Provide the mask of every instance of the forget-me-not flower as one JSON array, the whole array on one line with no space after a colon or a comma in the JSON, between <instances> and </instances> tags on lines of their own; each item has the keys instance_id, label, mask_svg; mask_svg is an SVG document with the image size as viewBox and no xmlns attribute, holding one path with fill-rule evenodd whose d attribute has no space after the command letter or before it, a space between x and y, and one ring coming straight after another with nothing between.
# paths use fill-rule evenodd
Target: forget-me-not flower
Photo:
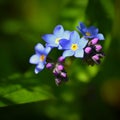
<instances>
[{"instance_id":1,"label":"forget-me-not flower","mask_svg":"<svg viewBox=\"0 0 120 120\"><path fill-rule=\"evenodd\" d=\"M72 33L71 31L70 39L69 40L63 39L60 41L60 43L62 47L65 51L64 51L62 56L65 58L69 56L73 56L73 55L78 58L83 58L84 54L84 50L82 49L85 47L88 42L89 41L84 38L80 38L79 34L75 31L73 31Z\"/></svg>"},{"instance_id":2,"label":"forget-me-not flower","mask_svg":"<svg viewBox=\"0 0 120 120\"><path fill-rule=\"evenodd\" d=\"M100 40L104 40L104 38L103 34L99 33L97 32L99 32L98 28L97 28L93 26L91 26L88 28L84 25L85 24L81 22L80 21L79 26L77 26L78 29L85 38L98 38Z\"/></svg>"},{"instance_id":3,"label":"forget-me-not flower","mask_svg":"<svg viewBox=\"0 0 120 120\"><path fill-rule=\"evenodd\" d=\"M29 62L32 64L36 64L35 72L36 74L42 70L43 69L44 69L46 62L46 58L51 49L50 47L43 48L45 47L41 44L39 43L35 46L35 50L36 54L32 55L30 58Z\"/></svg>"},{"instance_id":4,"label":"forget-me-not flower","mask_svg":"<svg viewBox=\"0 0 120 120\"><path fill-rule=\"evenodd\" d=\"M42 36L42 38L47 44L45 45L52 47L53 48L54 47L58 47L58 49L62 49L60 44L59 43L60 40L63 39L69 39L70 35L70 31L64 31L64 29L62 25L57 25L54 29L53 34L44 34L46 35Z\"/></svg>"}]
</instances>

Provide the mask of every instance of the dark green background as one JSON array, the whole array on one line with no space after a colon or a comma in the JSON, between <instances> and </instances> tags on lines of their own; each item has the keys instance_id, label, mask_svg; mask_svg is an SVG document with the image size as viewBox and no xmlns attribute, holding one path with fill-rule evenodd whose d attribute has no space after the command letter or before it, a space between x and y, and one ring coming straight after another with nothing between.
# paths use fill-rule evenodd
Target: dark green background
<instances>
[{"instance_id":1,"label":"dark green background","mask_svg":"<svg viewBox=\"0 0 120 120\"><path fill-rule=\"evenodd\" d=\"M9 120L7 119L16 120L30 119L37 120L46 120L48 119L55 120L119 120L120 106L120 12L120 0L0 0L0 119L3 120ZM104 59L100 65L96 65L92 67L85 64L80 60L76 59L72 62L67 58L67 65L66 70L69 76L69 81L66 83L58 87L55 84L54 78L51 72L45 69L37 75L34 74L34 65L29 64L29 59L32 54L34 54L34 46L38 43L46 44L40 37L45 34L52 33L55 26L59 24L62 24L66 30L77 30L76 27L79 22L84 22L88 26L93 25L99 28L100 33L103 33L105 37L105 41L101 41L105 55ZM60 54L62 53L55 49L50 55L55 61Z\"/></svg>"}]
</instances>

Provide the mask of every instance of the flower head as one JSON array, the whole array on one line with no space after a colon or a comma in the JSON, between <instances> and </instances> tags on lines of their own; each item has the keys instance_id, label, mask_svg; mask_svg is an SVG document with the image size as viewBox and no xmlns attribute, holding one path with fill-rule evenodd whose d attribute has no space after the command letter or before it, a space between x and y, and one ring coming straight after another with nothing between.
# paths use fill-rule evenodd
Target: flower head
<instances>
[{"instance_id":1,"label":"flower head","mask_svg":"<svg viewBox=\"0 0 120 120\"><path fill-rule=\"evenodd\" d=\"M75 31L73 31L72 33L71 31L70 39L69 40L63 39L60 41L60 43L62 47L65 51L63 52L63 56L64 58L69 56L73 56L74 54L75 57L82 58L84 56L84 52L83 48L85 47L88 42L89 41L84 38L80 38L79 34Z\"/></svg>"},{"instance_id":2,"label":"flower head","mask_svg":"<svg viewBox=\"0 0 120 120\"><path fill-rule=\"evenodd\" d=\"M81 22L80 22L79 26L77 26L78 29L85 38L98 38L100 40L104 40L104 38L103 34L99 33L97 32L99 32L98 28L97 28L93 26L92 26L88 28Z\"/></svg>"},{"instance_id":3,"label":"flower head","mask_svg":"<svg viewBox=\"0 0 120 120\"><path fill-rule=\"evenodd\" d=\"M53 34L46 34L43 36L42 37L44 41L46 41L47 44L45 45L52 47L58 47L58 49L62 49L60 44L59 43L61 39L69 39L70 35L70 31L64 31L64 29L62 25L57 25L54 29Z\"/></svg>"},{"instance_id":4,"label":"flower head","mask_svg":"<svg viewBox=\"0 0 120 120\"><path fill-rule=\"evenodd\" d=\"M104 54L102 50L102 46L98 43L97 39L93 38L95 39L90 40L84 49L84 56L83 60L89 65L100 64L101 60L102 57L103 59L105 55Z\"/></svg>"},{"instance_id":5,"label":"flower head","mask_svg":"<svg viewBox=\"0 0 120 120\"><path fill-rule=\"evenodd\" d=\"M35 50L36 54L32 55L30 58L29 62L32 64L36 64L35 72L36 74L42 70L42 68L43 70L46 63L46 58L51 49L50 47L43 48L45 47L41 44L39 43L35 46Z\"/></svg>"},{"instance_id":6,"label":"flower head","mask_svg":"<svg viewBox=\"0 0 120 120\"><path fill-rule=\"evenodd\" d=\"M61 63L56 63L54 69L53 68L53 73L55 77L55 81L56 85L59 85L63 82L69 81L68 80L67 74L64 68L64 65Z\"/></svg>"}]
</instances>

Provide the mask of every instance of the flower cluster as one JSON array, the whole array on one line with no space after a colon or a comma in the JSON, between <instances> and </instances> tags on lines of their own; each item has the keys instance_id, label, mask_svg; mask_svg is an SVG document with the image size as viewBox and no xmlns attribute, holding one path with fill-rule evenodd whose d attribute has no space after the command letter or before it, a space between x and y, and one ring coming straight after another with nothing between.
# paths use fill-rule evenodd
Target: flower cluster
<instances>
[{"instance_id":1,"label":"flower cluster","mask_svg":"<svg viewBox=\"0 0 120 120\"><path fill-rule=\"evenodd\" d=\"M45 47L40 43L38 43L35 47L35 54L31 56L29 62L32 64L36 64L35 72L36 74L38 73L46 67L47 69L52 70L52 72L55 77L55 81L57 85L61 84L62 82L66 82L68 79L67 73L65 70L64 66L64 62L67 57L73 56L76 58L81 59L87 63L89 65L100 64L101 58L105 57L104 56L104 54L102 50L102 46L99 43L100 40L104 40L104 38L103 34L99 33L98 28L92 26L88 28L81 22L80 23L77 27L79 31L79 32L84 36L80 37L79 33L75 31L71 31L65 30L64 29L62 25L58 25L54 28L53 33L54 34L46 34L42 36L42 39L46 42ZM58 48L58 50L62 50L63 52L56 62L53 62L48 56L48 55L54 48Z\"/></svg>"}]
</instances>

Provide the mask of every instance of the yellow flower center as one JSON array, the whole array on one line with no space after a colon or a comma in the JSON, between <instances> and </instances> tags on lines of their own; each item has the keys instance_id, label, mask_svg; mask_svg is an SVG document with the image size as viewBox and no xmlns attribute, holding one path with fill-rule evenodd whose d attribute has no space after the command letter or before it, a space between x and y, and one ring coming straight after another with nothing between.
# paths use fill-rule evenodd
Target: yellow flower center
<instances>
[{"instance_id":1,"label":"yellow flower center","mask_svg":"<svg viewBox=\"0 0 120 120\"><path fill-rule=\"evenodd\" d=\"M72 44L71 49L71 50L76 51L78 49L78 45L76 44Z\"/></svg>"},{"instance_id":2,"label":"yellow flower center","mask_svg":"<svg viewBox=\"0 0 120 120\"><path fill-rule=\"evenodd\" d=\"M86 32L86 36L90 36L92 34L90 32Z\"/></svg>"},{"instance_id":3,"label":"yellow flower center","mask_svg":"<svg viewBox=\"0 0 120 120\"><path fill-rule=\"evenodd\" d=\"M40 61L44 61L45 59L45 55L41 55L40 57Z\"/></svg>"},{"instance_id":4,"label":"yellow flower center","mask_svg":"<svg viewBox=\"0 0 120 120\"><path fill-rule=\"evenodd\" d=\"M59 44L59 42L61 38L56 38L55 43L58 44Z\"/></svg>"}]
</instances>

